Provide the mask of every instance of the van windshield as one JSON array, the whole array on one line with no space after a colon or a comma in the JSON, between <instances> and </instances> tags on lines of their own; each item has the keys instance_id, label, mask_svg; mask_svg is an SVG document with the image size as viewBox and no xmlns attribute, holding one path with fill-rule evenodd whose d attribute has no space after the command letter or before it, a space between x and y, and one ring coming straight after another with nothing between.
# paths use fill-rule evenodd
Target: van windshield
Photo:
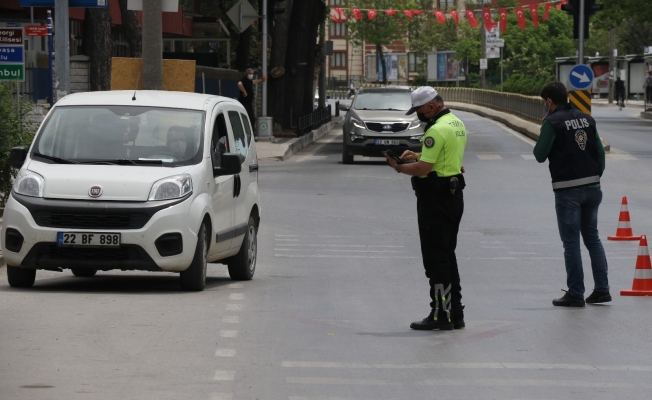
<instances>
[{"instance_id":1,"label":"van windshield","mask_svg":"<svg viewBox=\"0 0 652 400\"><path fill-rule=\"evenodd\" d=\"M135 165L151 165L178 166L196 164L202 159L204 112L200 111L163 108L128 106L67 106L55 108L40 133L33 148L32 157L44 162Z\"/></svg>"}]
</instances>

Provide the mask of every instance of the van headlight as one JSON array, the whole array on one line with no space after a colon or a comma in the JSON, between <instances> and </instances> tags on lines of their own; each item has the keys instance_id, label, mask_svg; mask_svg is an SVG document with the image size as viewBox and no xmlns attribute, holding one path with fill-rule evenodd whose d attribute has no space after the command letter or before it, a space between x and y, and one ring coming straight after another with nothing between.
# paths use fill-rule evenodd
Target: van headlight
<instances>
[{"instance_id":1,"label":"van headlight","mask_svg":"<svg viewBox=\"0 0 652 400\"><path fill-rule=\"evenodd\" d=\"M193 188L191 175L187 174L181 174L162 179L154 183L150 192L148 199L149 201L167 200L179 198L183 197L192 192Z\"/></svg>"},{"instance_id":2,"label":"van headlight","mask_svg":"<svg viewBox=\"0 0 652 400\"><path fill-rule=\"evenodd\" d=\"M14 185L13 190L18 194L34 197L43 197L44 185L44 178L40 175L34 172L25 169L21 169L17 175Z\"/></svg>"}]
</instances>

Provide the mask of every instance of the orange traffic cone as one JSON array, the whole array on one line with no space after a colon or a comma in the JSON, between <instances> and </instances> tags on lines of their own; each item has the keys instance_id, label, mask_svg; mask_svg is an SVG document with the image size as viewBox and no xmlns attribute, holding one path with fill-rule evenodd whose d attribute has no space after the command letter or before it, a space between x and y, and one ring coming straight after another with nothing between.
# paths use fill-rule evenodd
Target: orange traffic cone
<instances>
[{"instance_id":1,"label":"orange traffic cone","mask_svg":"<svg viewBox=\"0 0 652 400\"><path fill-rule=\"evenodd\" d=\"M645 235L642 235L640 240L639 249L636 265L635 274L631 290L621 290L621 296L652 296L652 267L649 254L647 241Z\"/></svg>"},{"instance_id":2,"label":"orange traffic cone","mask_svg":"<svg viewBox=\"0 0 652 400\"><path fill-rule=\"evenodd\" d=\"M634 236L633 233L630 222L630 217L629 213L628 208L627 198L623 196L622 201L617 230L615 236L608 236L608 240L617 240L621 241L634 240L639 240L642 236Z\"/></svg>"}]
</instances>

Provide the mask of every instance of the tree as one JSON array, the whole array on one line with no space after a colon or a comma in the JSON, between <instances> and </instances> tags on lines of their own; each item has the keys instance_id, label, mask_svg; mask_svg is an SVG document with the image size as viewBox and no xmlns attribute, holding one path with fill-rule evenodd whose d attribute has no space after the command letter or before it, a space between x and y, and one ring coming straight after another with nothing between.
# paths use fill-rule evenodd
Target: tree
<instances>
[{"instance_id":1,"label":"tree","mask_svg":"<svg viewBox=\"0 0 652 400\"><path fill-rule=\"evenodd\" d=\"M130 52L130 57L139 58L142 56L142 28L139 22L135 11L129 10L127 8L127 0L119 0L119 5L121 14L122 24L126 40L129 46Z\"/></svg>"},{"instance_id":2,"label":"tree","mask_svg":"<svg viewBox=\"0 0 652 400\"><path fill-rule=\"evenodd\" d=\"M108 7L106 8L86 8L84 26L84 54L91 58L90 69L90 85L92 91L110 90L111 70L111 60L113 47L111 31L111 17Z\"/></svg>"}]
</instances>

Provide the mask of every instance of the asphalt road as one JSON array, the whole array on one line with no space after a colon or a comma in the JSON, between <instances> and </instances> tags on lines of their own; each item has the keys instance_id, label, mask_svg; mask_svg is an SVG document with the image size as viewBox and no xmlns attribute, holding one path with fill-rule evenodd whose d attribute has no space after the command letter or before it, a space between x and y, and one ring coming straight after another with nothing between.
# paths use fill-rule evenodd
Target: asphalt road
<instances>
[{"instance_id":1,"label":"asphalt road","mask_svg":"<svg viewBox=\"0 0 652 400\"><path fill-rule=\"evenodd\" d=\"M285 162L267 161L261 165L260 184L264 204L257 272L252 282L233 283L222 265L212 265L207 290L201 293L180 293L176 274L102 272L93 278L74 278L70 273L38 272L36 286L26 291L8 288L5 276L0 277L0 399L375 399L379 400L429 398L470 399L647 399L652 388L652 343L649 339L652 298L620 297L618 292L631 286L639 243L606 241L606 236L615 233L621 197L628 195L634 233L652 232L651 147L652 123L621 117L629 112L595 108L601 133L614 146L603 180L604 197L599 226L607 252L614 301L608 305L575 309L553 308L551 301L565 286L562 246L558 236L548 170L531 157L533 143L495 123L464 112L456 113L465 121L469 134L466 156L466 208L459 237L458 257L461 270L467 329L445 332L411 331L408 324L428 315L428 289L420 257L414 196L407 176L397 174L378 159L357 159L354 165L341 165L341 131L336 130ZM584 251L587 289L592 288L588 256Z\"/></svg>"}]
</instances>

